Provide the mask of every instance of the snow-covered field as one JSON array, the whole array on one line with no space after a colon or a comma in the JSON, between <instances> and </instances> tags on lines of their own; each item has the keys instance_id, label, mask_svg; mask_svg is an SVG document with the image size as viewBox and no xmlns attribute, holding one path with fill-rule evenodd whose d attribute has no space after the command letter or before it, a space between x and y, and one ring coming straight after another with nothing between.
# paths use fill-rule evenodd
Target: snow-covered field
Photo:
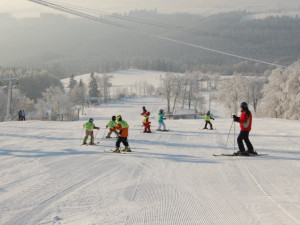
<instances>
[{"instance_id":1,"label":"snow-covered field","mask_svg":"<svg viewBox=\"0 0 300 225\"><path fill-rule=\"evenodd\" d=\"M257 152L270 154L263 157L213 157L212 153L230 153L234 151L234 129L236 138L239 130L238 125L233 126L227 147L225 147L232 120L223 116L221 110L215 110L214 130L201 130L204 124L202 120L166 120L166 124L170 131L165 133L157 132L150 134L142 133L140 113L143 105L152 113L152 130L157 128L156 114L165 104L161 97L145 97L124 100L95 108L89 108L81 121L71 122L48 122L42 121L4 122L0 124L0 224L73 224L87 225L91 224L132 225L149 224L153 225L188 224L281 224L300 224L300 122L277 119L254 118L253 130L249 136ZM115 139L102 139L105 131L105 126L110 116L120 114L130 125L129 144L134 152L125 154L116 154L103 152L114 148ZM80 146L82 139L82 124L91 116L101 128L96 137L97 146Z\"/></svg>"},{"instance_id":2,"label":"snow-covered field","mask_svg":"<svg viewBox=\"0 0 300 225\"><path fill-rule=\"evenodd\" d=\"M167 72L151 71L142 70L134 69L129 69L127 70L121 70L110 73L105 74L107 75L111 75L112 77L111 81L112 85L112 87L129 86L135 85L133 84L136 83L147 81L149 84L153 84L156 88L159 84L160 80L160 76L164 76ZM84 75L79 75L75 77L75 79L79 83L80 79L86 84L90 83L90 74L82 74ZM70 78L66 78L61 80L64 86L64 87L68 87ZM94 73L95 77L103 76L101 75L103 74L95 73Z\"/></svg>"}]
</instances>

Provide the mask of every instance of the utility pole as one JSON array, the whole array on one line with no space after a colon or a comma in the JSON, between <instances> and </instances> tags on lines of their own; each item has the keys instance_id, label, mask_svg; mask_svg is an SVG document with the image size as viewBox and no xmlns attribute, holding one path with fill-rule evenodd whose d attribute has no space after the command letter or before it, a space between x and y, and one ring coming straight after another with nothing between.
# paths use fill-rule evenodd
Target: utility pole
<instances>
[{"instance_id":1,"label":"utility pole","mask_svg":"<svg viewBox=\"0 0 300 225\"><path fill-rule=\"evenodd\" d=\"M19 78L1 78L0 80L3 81L8 81L8 97L7 106L7 110L5 118L5 121L10 121L12 120L11 109L12 95L12 91L13 81L15 80L19 80Z\"/></svg>"}]
</instances>

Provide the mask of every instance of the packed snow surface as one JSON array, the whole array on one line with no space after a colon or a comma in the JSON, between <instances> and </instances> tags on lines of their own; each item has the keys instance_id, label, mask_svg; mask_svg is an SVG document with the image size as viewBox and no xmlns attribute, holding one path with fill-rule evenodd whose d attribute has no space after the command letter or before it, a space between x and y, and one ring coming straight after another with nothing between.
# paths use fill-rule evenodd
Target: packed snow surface
<instances>
[{"instance_id":1,"label":"packed snow surface","mask_svg":"<svg viewBox=\"0 0 300 225\"><path fill-rule=\"evenodd\" d=\"M250 138L257 152L270 154L262 157L215 157L211 154L230 153L237 149L233 142L239 131L238 124L232 126L232 119L223 115L222 110L214 110L215 103L211 106L216 119L212 121L216 130L202 130L204 123L202 119L194 120L165 120L169 132L157 132L150 134L141 133L141 111L143 105L151 112L152 130L157 128L157 112L166 105L160 97L142 97L123 100L87 109L80 121L70 122L28 121L4 122L0 124L0 224L75 224L134 225L149 224L153 225L186 224L276 224L300 224L300 121L260 118L254 117ZM119 114L130 124L129 143L134 152L125 154L108 153L103 150L114 149L116 139L102 139L108 131L104 128L111 116ZM97 146L81 146L83 135L82 124L91 117L95 118L95 124L101 127L100 132L95 131Z\"/></svg>"}]
</instances>

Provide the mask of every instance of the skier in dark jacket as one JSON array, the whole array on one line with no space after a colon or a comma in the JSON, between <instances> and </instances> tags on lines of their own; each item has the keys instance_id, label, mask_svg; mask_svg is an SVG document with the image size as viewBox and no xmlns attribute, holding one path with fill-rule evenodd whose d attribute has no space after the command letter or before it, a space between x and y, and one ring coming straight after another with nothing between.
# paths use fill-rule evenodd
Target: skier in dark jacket
<instances>
[{"instance_id":1,"label":"skier in dark jacket","mask_svg":"<svg viewBox=\"0 0 300 225\"><path fill-rule=\"evenodd\" d=\"M22 121L22 111L21 108L18 112L19 121Z\"/></svg>"},{"instance_id":2,"label":"skier in dark jacket","mask_svg":"<svg viewBox=\"0 0 300 225\"><path fill-rule=\"evenodd\" d=\"M233 115L233 120L240 123L240 133L237 139L238 147L239 147L239 151L234 154L236 155L246 155L253 154L257 155L257 153L255 152L253 147L249 139L249 134L251 130L252 124L252 114L248 108L248 104L246 102L242 102L240 106L241 108L241 115L242 116L238 117L235 115ZM248 149L246 152L245 149L243 142L244 141Z\"/></svg>"}]
</instances>

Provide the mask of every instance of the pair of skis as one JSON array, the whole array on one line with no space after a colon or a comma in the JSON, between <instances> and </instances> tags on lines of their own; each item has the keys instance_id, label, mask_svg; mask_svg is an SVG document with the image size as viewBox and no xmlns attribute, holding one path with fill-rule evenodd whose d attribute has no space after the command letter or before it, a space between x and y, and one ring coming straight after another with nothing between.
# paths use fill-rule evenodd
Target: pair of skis
<instances>
[{"instance_id":1,"label":"pair of skis","mask_svg":"<svg viewBox=\"0 0 300 225\"><path fill-rule=\"evenodd\" d=\"M120 151L119 153L115 152L112 152L115 150L104 150L104 152L109 153L121 154L125 154L133 152L132 150L129 152L125 152L121 150Z\"/></svg>"},{"instance_id":2,"label":"pair of skis","mask_svg":"<svg viewBox=\"0 0 300 225\"><path fill-rule=\"evenodd\" d=\"M247 157L256 157L263 156L267 156L270 154L256 154L242 155L237 155L233 153L234 154L213 154L213 156L225 156L232 157L236 156Z\"/></svg>"}]
</instances>

